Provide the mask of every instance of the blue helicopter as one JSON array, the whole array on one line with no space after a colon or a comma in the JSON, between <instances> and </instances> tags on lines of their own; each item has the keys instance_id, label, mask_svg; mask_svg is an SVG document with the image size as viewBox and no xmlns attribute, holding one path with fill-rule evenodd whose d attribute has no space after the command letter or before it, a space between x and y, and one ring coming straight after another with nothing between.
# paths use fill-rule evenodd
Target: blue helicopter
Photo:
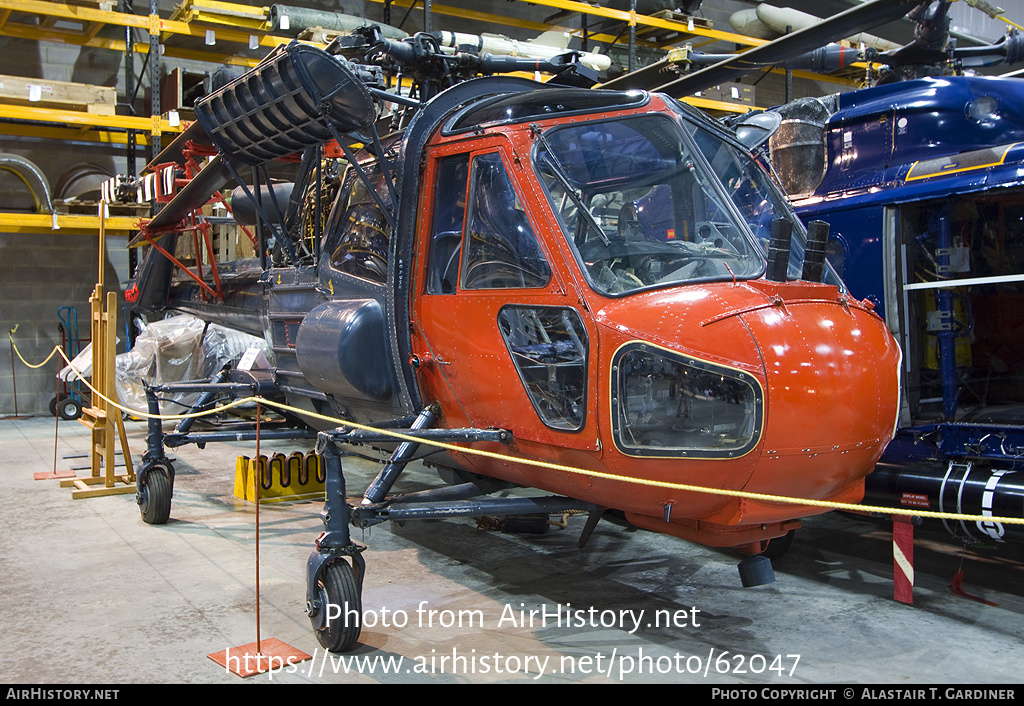
<instances>
[{"instance_id":1,"label":"blue helicopter","mask_svg":"<svg viewBox=\"0 0 1024 706\"><path fill-rule=\"evenodd\" d=\"M805 99L779 108L780 129L767 141L772 163L802 220L820 220L831 224L830 261L856 296L873 301L904 349L900 430L866 484L866 503L892 503L934 511L992 516L1020 516L1024 494L1024 357L1017 342L1024 326L1020 304L1024 299L1024 80L1012 77L967 75L977 68L1022 62L1022 36L1016 29L989 46L958 48L949 35L949 2L932 2L910 14L917 22L916 41L896 51L862 57L878 62L877 85L823 99ZM942 528L965 543L1022 541L1021 526L982 521L973 523L941 521Z\"/></svg>"},{"instance_id":2,"label":"blue helicopter","mask_svg":"<svg viewBox=\"0 0 1024 706\"><path fill-rule=\"evenodd\" d=\"M802 221L829 224L828 262L856 298L872 301L903 348L901 413L897 435L866 482L865 503L989 517L1021 517L1024 496L1024 353L1017 344L1024 328L1024 198L1024 78L969 75L979 69L1024 62L1024 35L1015 29L986 46L958 46L950 33L949 0L916 3L906 16L916 24L913 42L885 52L868 47L855 51L838 44L810 47L800 31L762 48L731 56L689 52L683 62L664 62L611 82L616 87L651 86L680 95L695 88L698 79L733 80L748 72L772 67L828 73L866 61L875 78L871 87L820 98L804 98L772 109L725 118L771 167ZM1021 526L987 521L940 521L940 528L966 543L1024 541ZM641 229L651 229L663 217L654 198L633 203L631 213ZM765 224L751 223L756 234L765 238ZM738 180L730 185L740 197L745 186ZM841 24L843 12L827 21Z\"/></svg>"}]
</instances>

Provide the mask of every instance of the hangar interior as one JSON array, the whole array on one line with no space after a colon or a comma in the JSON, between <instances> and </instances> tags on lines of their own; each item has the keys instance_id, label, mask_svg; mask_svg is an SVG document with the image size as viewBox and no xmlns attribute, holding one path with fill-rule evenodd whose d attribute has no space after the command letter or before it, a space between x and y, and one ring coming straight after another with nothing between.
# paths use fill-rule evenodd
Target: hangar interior
<instances>
[{"instance_id":1,"label":"hangar interior","mask_svg":"<svg viewBox=\"0 0 1024 706\"><path fill-rule=\"evenodd\" d=\"M0 611L15 648L0 658L10 681L29 684L238 683L214 655L279 639L305 656L275 673L261 668L250 680L292 683L739 683L765 687L796 683L1013 684L1023 615L1019 526L986 519L1022 516L1018 459L1024 448L1024 369L1020 341L1022 111L1015 111L1016 73L1024 66L1024 0L1003 1L1001 11L953 1L944 44L932 47L928 14L944 3L905 3L905 16L836 38L836 52L789 65L780 57L674 97L711 120L731 125L780 106L781 128L758 149L801 220L829 224L822 287L844 281L838 300L849 316L881 317L895 346L867 348L855 323L848 347L879 357L836 363L811 345L804 348L836 395L783 424L813 440L824 478L853 463L863 420L894 399L889 443L868 485L835 481L829 499L978 516L971 520L915 518L916 540L894 552L894 523L877 512L803 510L801 529L754 499L707 511L667 535L642 529L668 524L676 499L662 500L655 518L566 503L511 519L500 511L380 522L373 514L354 515L351 546L366 545L367 567L337 581L359 583L363 627L353 645L327 652L348 639L318 628L309 587L314 541L327 524L323 495L253 501L242 459L264 455L284 474L307 473L317 435L273 437L297 416L339 412L346 394L360 400L346 420L374 424L383 401L366 387L379 377L380 355L372 340L353 343L360 363L346 363L329 327L364 321L374 304L351 304L312 335L280 311L334 295L333 280L280 282L261 324L233 331L231 313L246 306L200 284L166 320L129 316L155 239L138 228L167 206L144 168L191 136L221 94L275 53L297 43L323 51L373 23L437 49L446 41L471 54L594 58L594 87L656 88L738 52L756 49L858 7L852 0L607 0L593 4L551 0L469 0L456 6L408 0L304 0L291 6L207 0L0 0L0 141L0 321L9 333L9 374L0 374L0 439L9 491L0 503L4 591ZM535 434L515 438L531 459L542 446L565 446L548 459L572 466L587 454L657 461L674 453L679 436L702 437L687 453L707 463L747 458L767 426L775 388L716 350L705 359L627 341L615 352L593 339L587 304L576 318L537 298L495 309L500 348L527 361L539 348L558 350L558 364L497 367L482 353L467 377L521 377ZM751 226L747 246L772 258L737 196L747 174L732 176L707 147L703 166L721 186L689 185L694 202L732 196L735 206L683 214L674 175L630 191L608 188L586 207L560 172L588 143L537 139L549 161L535 182L577 232L564 247L585 266L575 287L590 287L611 302L656 295L663 275L739 286L743 248L726 248L728 218ZM323 392L300 411L241 410L260 440L236 437L231 421L197 424L225 439L180 445L165 425L104 407L102 438L88 425L91 395L51 350L90 360L86 344L101 331L111 363L101 375L127 409L187 412L203 389L171 390L156 409L145 384L207 380L257 347L246 381L255 391L274 364L281 390L311 382ZM282 270L293 254L263 241L260 204L288 205L268 183L292 183L305 167L291 158L272 163L248 208L243 194L202 206L200 237L176 239L176 291L218 272L217 263L261 260ZM336 443L349 493L387 493L379 468L390 459L403 494L466 481L467 473L411 448L403 458L374 438L351 447ZM367 196L392 168L386 162L350 187L360 247L336 242L331 268L366 279L400 277L402 265L374 260L382 211L401 195ZM449 365L474 353L471 343L437 347L428 355L404 356L409 379L440 380L463 405L477 400ZM694 263L651 264L678 231L657 218L710 225L721 238ZM646 233L648 242L599 271L589 260L586 230L608 227ZM440 192L457 183L458 117L422 164ZM721 313L679 317L680 333L741 317L756 344L767 341L746 299ZM764 516L770 539L754 533L703 547L704 522L736 525L739 517ZM445 332L448 312L414 307L380 320L413 319L412 342ZM167 517L131 473L171 466ZM129 472L119 491L76 494L67 473L98 476ZM396 151L373 120L352 121L367 155ZM339 221L312 190L300 196L317 234ZM815 293L776 294L770 285L756 291L789 318ZM657 426L650 418L682 409L716 418L709 426ZM813 241L808 227L790 263L790 281L805 279ZM582 501L616 494L592 479L562 481ZM463 117L466 137L500 121L487 107ZM508 441L484 435L470 409L462 422L488 448L505 450ZM768 578L735 568L749 555L773 558ZM608 357L623 382L595 381L589 370ZM567 110L554 103L523 108L537 122ZM442 271L434 295L472 288ZM639 133L661 151L669 141L650 121ZM803 498L798 483L746 486ZM524 80L551 77L524 64L502 73ZM409 85L436 68L437 60L397 76ZM97 282L104 295L106 330L95 324ZM322 353L315 361L293 344L303 334ZM434 417L412 408L407 428L416 431ZM869 392L839 383L846 375L872 380ZM467 250L448 249L446 261L475 264ZM518 483L495 490L503 501L524 495ZM488 267L502 255L484 244L477 257ZM509 288L501 268L482 289ZM935 88L954 73L978 82ZM450 195L466 214L475 192ZM372 302L367 288L348 293L347 302ZM671 204L657 215L644 191ZM913 598L899 595L910 564ZM639 108L620 97L620 116ZM247 273L227 267L224 282ZM892 364L896 383L877 372Z\"/></svg>"}]
</instances>

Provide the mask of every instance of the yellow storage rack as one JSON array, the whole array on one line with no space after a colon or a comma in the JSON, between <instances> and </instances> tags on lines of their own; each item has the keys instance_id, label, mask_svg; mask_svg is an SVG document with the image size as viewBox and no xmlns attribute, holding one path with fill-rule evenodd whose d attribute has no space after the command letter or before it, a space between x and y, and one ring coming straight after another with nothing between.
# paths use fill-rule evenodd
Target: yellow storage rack
<instances>
[{"instance_id":1,"label":"yellow storage rack","mask_svg":"<svg viewBox=\"0 0 1024 706\"><path fill-rule=\"evenodd\" d=\"M136 28L158 38L166 57L252 68L270 48L292 40L268 33L269 8L208 0L183 0L169 18L114 11L115 0L71 0L64 2L37 0L0 0L0 36L61 43L126 52L130 46L124 38L112 38L102 31L105 27ZM186 125L173 122L165 116L132 117L11 102L0 97L0 134L127 144L124 130L136 131L141 139L181 131ZM713 29L706 23L668 13L652 16L600 7L572 0L529 0L531 4L622 22L631 29L636 45L664 49L687 42L696 47L715 42L728 42L744 48L764 44L762 40ZM430 13L471 19L483 23L541 32L560 28L582 39L583 31L431 2ZM746 112L751 106L702 98L690 98L686 101L715 112ZM71 232L93 228L88 216L61 216L62 226ZM34 219L6 218L0 213L0 227L25 229L34 226ZM393 8L410 9L418 0L366 0ZM587 33L587 41L624 43L623 37ZM132 42L131 50L145 55L151 49L148 42ZM108 224L108 230L133 229L116 219ZM832 77L793 72L817 80L838 81Z\"/></svg>"}]
</instances>

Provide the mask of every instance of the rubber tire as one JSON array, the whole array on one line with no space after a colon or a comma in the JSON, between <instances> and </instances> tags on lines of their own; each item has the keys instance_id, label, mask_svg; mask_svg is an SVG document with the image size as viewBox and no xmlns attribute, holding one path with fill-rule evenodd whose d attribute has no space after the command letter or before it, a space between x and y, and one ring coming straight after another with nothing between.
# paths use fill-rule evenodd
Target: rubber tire
<instances>
[{"instance_id":1,"label":"rubber tire","mask_svg":"<svg viewBox=\"0 0 1024 706\"><path fill-rule=\"evenodd\" d=\"M54 396L49 403L49 409L51 416L58 417L58 411L57 411L60 397Z\"/></svg>"},{"instance_id":2,"label":"rubber tire","mask_svg":"<svg viewBox=\"0 0 1024 706\"><path fill-rule=\"evenodd\" d=\"M795 535L795 530L790 530L787 534L780 537L771 539L761 555L773 560L777 560L787 553L792 545Z\"/></svg>"},{"instance_id":3,"label":"rubber tire","mask_svg":"<svg viewBox=\"0 0 1024 706\"><path fill-rule=\"evenodd\" d=\"M59 401L57 405L57 409L61 419L70 421L75 420L81 417L83 412L83 407L81 402L77 399L73 397L68 397Z\"/></svg>"},{"instance_id":4,"label":"rubber tire","mask_svg":"<svg viewBox=\"0 0 1024 706\"><path fill-rule=\"evenodd\" d=\"M331 652L347 652L356 645L361 631L361 596L350 564L342 559L328 564L317 583L318 596L322 610L326 611L329 605L342 606L342 616L334 619L321 629L314 626L314 631L321 646ZM350 610L355 610L360 617L355 626L347 625L344 619Z\"/></svg>"},{"instance_id":5,"label":"rubber tire","mask_svg":"<svg viewBox=\"0 0 1024 706\"><path fill-rule=\"evenodd\" d=\"M169 519L170 514L172 490L169 469L157 463L145 475L145 483L141 486L138 501L142 518L147 524L165 524Z\"/></svg>"}]
</instances>

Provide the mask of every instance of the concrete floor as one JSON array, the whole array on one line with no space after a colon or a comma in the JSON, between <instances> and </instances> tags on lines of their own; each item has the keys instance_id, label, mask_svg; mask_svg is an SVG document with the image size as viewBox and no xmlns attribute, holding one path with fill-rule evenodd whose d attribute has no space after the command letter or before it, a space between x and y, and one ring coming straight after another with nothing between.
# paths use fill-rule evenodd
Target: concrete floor
<instances>
[{"instance_id":1,"label":"concrete floor","mask_svg":"<svg viewBox=\"0 0 1024 706\"><path fill-rule=\"evenodd\" d=\"M570 518L568 528L541 535L512 535L479 528L473 519L386 525L353 536L369 545L363 599L366 624L355 652L326 659L304 615L304 563L321 528L319 502L264 504L260 507L259 622L256 613L255 507L233 496L235 457L254 454L254 444L232 443L174 449L177 476L170 523L156 527L142 523L133 495L76 499L55 480L34 480L32 475L84 462L63 457L88 450L88 430L78 424L39 417L0 420L0 466L5 492L0 493L0 621L5 644L0 653L0 672L6 682L36 684L251 683L661 682L789 687L808 684L1019 684L1024 626L1024 555L1018 547L973 552L917 534L914 605L893 601L890 531L833 514L808 520L788 553L775 563L776 582L756 588L741 588L734 554L602 521L586 549L575 548L585 518ZM241 678L217 665L207 655L256 641L278 639L313 656L294 671ZM520 621L521 611L555 610L579 610L574 625ZM370 463L347 464L350 493L361 490L378 469ZM433 471L413 467L399 484L411 490L437 482ZM990 605L953 594L950 579L963 568L966 591L998 605ZM134 459L144 450L144 424L127 422ZM287 453L301 447L264 443L261 451ZM674 625L654 625L654 617L673 616ZM644 612L638 630L626 611Z\"/></svg>"}]
</instances>

